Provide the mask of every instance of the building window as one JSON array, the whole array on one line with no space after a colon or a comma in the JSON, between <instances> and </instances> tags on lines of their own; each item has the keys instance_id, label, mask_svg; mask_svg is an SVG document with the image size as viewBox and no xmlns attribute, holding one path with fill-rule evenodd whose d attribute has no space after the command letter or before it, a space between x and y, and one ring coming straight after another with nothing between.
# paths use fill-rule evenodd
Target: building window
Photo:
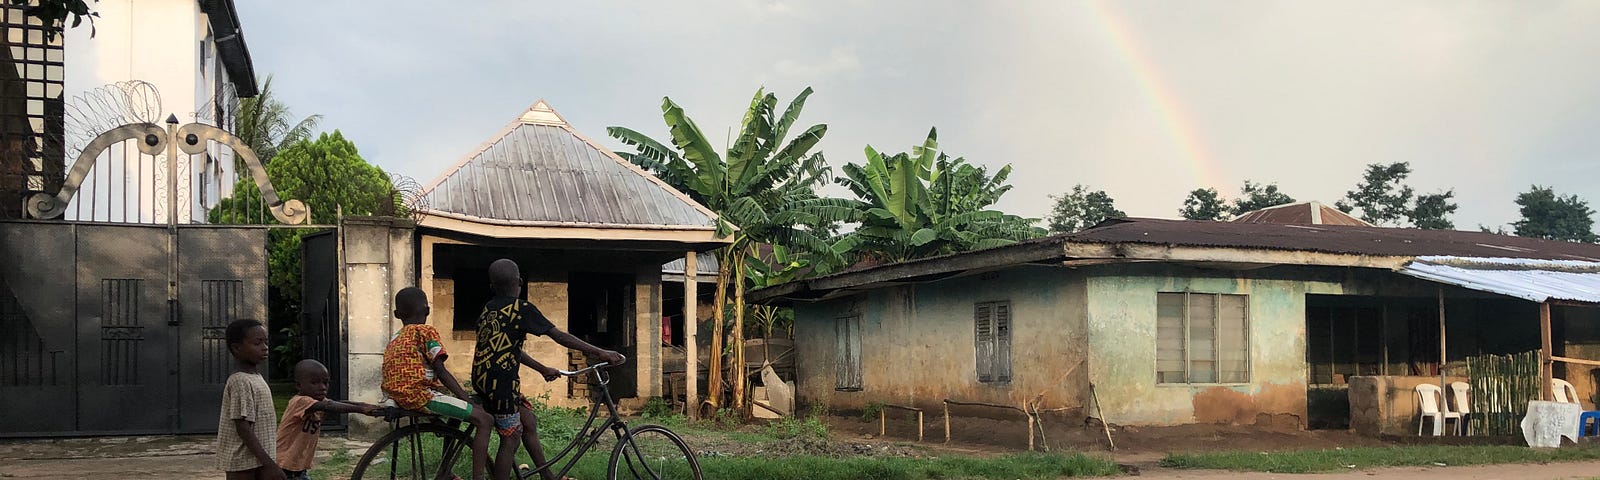
<instances>
[{"instance_id":1,"label":"building window","mask_svg":"<svg viewBox=\"0 0 1600 480\"><path fill-rule=\"evenodd\" d=\"M20 199L32 192L54 193L60 189L65 173L63 135L64 52L60 34L51 39L46 33L47 27L38 19L24 14L24 5L0 4L0 218L19 218L23 215Z\"/></svg>"},{"instance_id":2,"label":"building window","mask_svg":"<svg viewBox=\"0 0 1600 480\"><path fill-rule=\"evenodd\" d=\"M1157 383L1244 383L1249 381L1249 362L1247 297L1242 295L1203 294L1198 293L1158 293L1157 358Z\"/></svg>"},{"instance_id":3,"label":"building window","mask_svg":"<svg viewBox=\"0 0 1600 480\"><path fill-rule=\"evenodd\" d=\"M1010 301L976 302L974 320L975 328L976 367L978 381L982 383L1005 383L1011 381L1011 338L1012 322Z\"/></svg>"},{"instance_id":4,"label":"building window","mask_svg":"<svg viewBox=\"0 0 1600 480\"><path fill-rule=\"evenodd\" d=\"M862 389L861 357L861 331L859 315L836 318L836 353L835 357L836 379L836 390L851 391L858 391Z\"/></svg>"}]
</instances>

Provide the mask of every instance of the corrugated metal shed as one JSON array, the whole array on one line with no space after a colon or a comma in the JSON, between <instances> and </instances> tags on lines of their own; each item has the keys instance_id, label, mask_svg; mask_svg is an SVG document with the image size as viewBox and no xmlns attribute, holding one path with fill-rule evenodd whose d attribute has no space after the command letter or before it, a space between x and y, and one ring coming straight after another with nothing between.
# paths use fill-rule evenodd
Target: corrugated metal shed
<instances>
[{"instance_id":1,"label":"corrugated metal shed","mask_svg":"<svg viewBox=\"0 0 1600 480\"><path fill-rule=\"evenodd\" d=\"M1406 275L1465 288L1504 295L1536 302L1563 301L1600 304L1600 262L1535 260L1511 258L1469 258L1438 256L1419 257L1398 271Z\"/></svg>"},{"instance_id":2,"label":"corrugated metal shed","mask_svg":"<svg viewBox=\"0 0 1600 480\"><path fill-rule=\"evenodd\" d=\"M718 275L719 264L715 253L697 253L696 273L703 279L709 276L713 279ZM670 275L683 275L685 272L685 260L680 258L672 261L663 265L662 273Z\"/></svg>"},{"instance_id":3,"label":"corrugated metal shed","mask_svg":"<svg viewBox=\"0 0 1600 480\"><path fill-rule=\"evenodd\" d=\"M509 225L572 226L619 228L714 229L716 215L650 174L634 166L575 131L563 118L541 100L503 130L424 188L425 213L490 224Z\"/></svg>"}]
</instances>

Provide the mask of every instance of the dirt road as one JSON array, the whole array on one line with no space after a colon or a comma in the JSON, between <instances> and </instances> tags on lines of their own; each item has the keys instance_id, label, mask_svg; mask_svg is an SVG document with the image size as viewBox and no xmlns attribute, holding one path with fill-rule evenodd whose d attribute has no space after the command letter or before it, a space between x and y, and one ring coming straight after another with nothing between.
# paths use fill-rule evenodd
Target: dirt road
<instances>
[{"instance_id":1,"label":"dirt road","mask_svg":"<svg viewBox=\"0 0 1600 480\"><path fill-rule=\"evenodd\" d=\"M1298 480L1366 480L1375 479L1438 480L1556 480L1600 478L1600 462L1573 462L1536 465L1487 465L1481 466L1421 468L1415 467L1389 468L1324 474L1288 474L1248 473L1210 470L1167 470L1161 469L1143 470L1140 478L1169 479L1212 479L1247 480L1289 479Z\"/></svg>"}]
</instances>

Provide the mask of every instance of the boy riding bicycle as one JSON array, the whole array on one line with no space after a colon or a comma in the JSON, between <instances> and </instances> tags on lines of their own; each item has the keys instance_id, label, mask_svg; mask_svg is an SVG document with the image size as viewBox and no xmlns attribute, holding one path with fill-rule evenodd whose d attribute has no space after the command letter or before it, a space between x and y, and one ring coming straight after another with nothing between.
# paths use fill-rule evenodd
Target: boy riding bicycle
<instances>
[{"instance_id":1,"label":"boy riding bicycle","mask_svg":"<svg viewBox=\"0 0 1600 480\"><path fill-rule=\"evenodd\" d=\"M494 464L494 477L509 478L517 444L513 439L520 435L536 466L545 464L545 458L537 436L537 422L526 399L520 393L519 367L525 365L539 372L547 382L559 377L557 371L536 361L523 350L523 343L528 335L543 335L568 348L575 349L614 365L622 363L624 358L617 352L599 348L558 329L532 304L520 298L522 278L518 265L509 259L499 259L489 266L490 283L494 296L485 306L479 320L471 377L472 388L483 400L484 409L494 418L494 429L503 437ZM540 475L546 480L555 480L551 471L543 470Z\"/></svg>"}]
</instances>

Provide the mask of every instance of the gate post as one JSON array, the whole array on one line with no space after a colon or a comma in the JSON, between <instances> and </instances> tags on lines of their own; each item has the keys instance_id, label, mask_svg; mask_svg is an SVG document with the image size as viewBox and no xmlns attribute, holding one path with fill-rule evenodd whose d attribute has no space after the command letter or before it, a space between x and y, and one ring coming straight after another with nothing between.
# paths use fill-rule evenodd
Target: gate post
<instances>
[{"instance_id":1,"label":"gate post","mask_svg":"<svg viewBox=\"0 0 1600 480\"><path fill-rule=\"evenodd\" d=\"M347 372L345 380L350 400L378 404L384 397L381 388L382 353L399 322L393 318L392 297L401 289L414 285L416 276L415 259L414 222L408 219L384 217L341 217L338 224L339 291L346 343ZM380 420L358 415L349 415L349 433L356 437L377 437L388 426Z\"/></svg>"}]
</instances>

